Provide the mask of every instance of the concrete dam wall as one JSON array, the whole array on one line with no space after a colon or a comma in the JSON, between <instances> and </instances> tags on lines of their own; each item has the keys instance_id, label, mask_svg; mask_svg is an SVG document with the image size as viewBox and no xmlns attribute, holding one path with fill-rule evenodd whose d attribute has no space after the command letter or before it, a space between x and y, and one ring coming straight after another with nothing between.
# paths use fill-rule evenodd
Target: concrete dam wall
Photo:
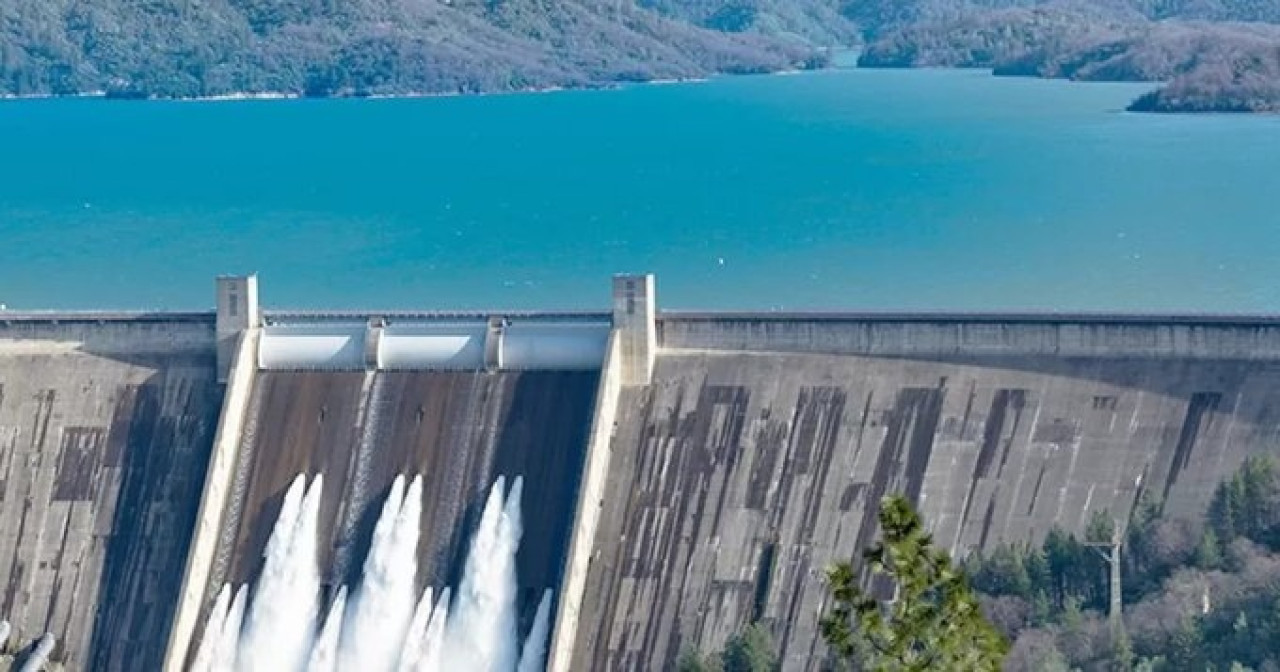
<instances>
[{"instance_id":1,"label":"concrete dam wall","mask_svg":"<svg viewBox=\"0 0 1280 672\"><path fill-rule=\"evenodd\" d=\"M1055 526L1079 532L1096 511L1124 520L1142 492L1154 494L1172 515L1199 516L1216 484L1248 455L1280 450L1280 320L1264 317L1054 315L713 314L658 312L651 275L615 278L611 313L289 313L259 309L255 278L221 278L216 312L203 314L0 315L0 617L15 624L4 651L24 656L45 631L58 638L51 660L69 670L187 670L196 660L223 586L260 583L291 484L299 474L324 477L316 508L315 559L321 617L341 587L359 583L396 476L422 476L409 591L459 584L493 482L523 476L523 539L514 555L514 631L532 634L545 588L554 591L545 639L547 670L668 670L685 647L713 652L749 621L772 631L787 670L820 670L825 653L816 630L826 599L821 572L834 560L854 558L875 539L875 505L885 493L904 492L919 505L934 536L958 555L1012 541L1037 541Z\"/></svg>"},{"instance_id":2,"label":"concrete dam wall","mask_svg":"<svg viewBox=\"0 0 1280 672\"><path fill-rule=\"evenodd\" d=\"M669 315L660 320L653 383L623 390L607 490L627 495L604 503L583 605L572 669L657 669L672 666L684 647L715 651L748 621L768 625L782 649L785 670L820 669L824 657L817 626L824 600L823 569L836 559L853 559L875 539L875 505L885 493L903 492L919 505L936 539L959 554L1012 541L1039 541L1054 525L1080 533L1094 511L1106 511L1123 522L1141 490L1152 491L1172 514L1198 515L1218 482L1252 453L1278 451L1280 439L1280 324L1266 320L1075 317Z\"/></svg>"},{"instance_id":3,"label":"concrete dam wall","mask_svg":"<svg viewBox=\"0 0 1280 672\"><path fill-rule=\"evenodd\" d=\"M99 316L93 319L0 316L0 618L12 623L6 650L21 650L48 631L57 637L53 657L68 669L159 670L198 504L221 398L214 367L213 315Z\"/></svg>"}]
</instances>

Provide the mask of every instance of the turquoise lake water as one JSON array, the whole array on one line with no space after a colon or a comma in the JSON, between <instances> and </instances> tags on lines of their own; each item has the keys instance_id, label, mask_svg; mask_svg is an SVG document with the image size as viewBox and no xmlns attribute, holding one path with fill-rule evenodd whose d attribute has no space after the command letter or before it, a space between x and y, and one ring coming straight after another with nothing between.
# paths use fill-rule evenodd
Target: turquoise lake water
<instances>
[{"instance_id":1,"label":"turquoise lake water","mask_svg":"<svg viewBox=\"0 0 1280 672\"><path fill-rule=\"evenodd\" d=\"M215 273L260 272L264 304L275 307L605 308L612 272L648 270L658 273L660 303L668 308L1280 311L1280 117L1148 116L1120 112L1145 87L994 78L977 71L844 71L600 91L437 99L213 102L13 101L0 103L0 302L11 308L207 308Z\"/></svg>"}]
</instances>

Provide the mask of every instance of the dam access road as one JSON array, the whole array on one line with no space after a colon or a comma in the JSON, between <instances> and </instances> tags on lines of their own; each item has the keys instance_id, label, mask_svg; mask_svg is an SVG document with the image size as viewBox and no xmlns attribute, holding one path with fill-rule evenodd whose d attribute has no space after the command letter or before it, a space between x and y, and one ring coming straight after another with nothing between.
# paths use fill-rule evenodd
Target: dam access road
<instances>
[{"instance_id":1,"label":"dam access road","mask_svg":"<svg viewBox=\"0 0 1280 672\"><path fill-rule=\"evenodd\" d=\"M1039 541L1054 525L1079 533L1096 511L1124 521L1141 492L1153 492L1173 516L1202 513L1216 484L1252 453L1280 453L1280 318L1255 316L688 313L658 311L653 276L617 276L610 309L597 312L296 312L261 309L255 275L218 278L215 311L203 313L0 313L0 618L11 625L0 647L0 667L47 654L49 670L185 670L192 664L221 586L256 583L285 492L296 475L324 476L316 532L322 606L359 578L380 508L397 474L423 476L416 586L456 585L489 488L499 476L524 479L524 536L516 557L515 605L519 633L530 632L544 588L554 592L546 665L549 670L668 670L684 648L714 650L749 621L771 630L787 670L818 670L825 656L816 625L825 602L821 571L834 560L853 558L875 538L875 505L885 493L904 492L918 505L936 539L958 555L1012 541Z\"/></svg>"}]
</instances>

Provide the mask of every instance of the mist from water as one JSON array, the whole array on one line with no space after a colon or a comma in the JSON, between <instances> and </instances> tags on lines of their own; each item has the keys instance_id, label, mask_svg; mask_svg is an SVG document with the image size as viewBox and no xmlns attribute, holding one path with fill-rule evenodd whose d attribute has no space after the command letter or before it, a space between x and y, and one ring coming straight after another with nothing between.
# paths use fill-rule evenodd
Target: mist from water
<instances>
[{"instance_id":1,"label":"mist from water","mask_svg":"<svg viewBox=\"0 0 1280 672\"><path fill-rule=\"evenodd\" d=\"M265 552L264 566L250 601L247 586L224 586L215 600L192 665L192 672L455 672L535 672L544 668L553 591L545 591L523 647L518 635L516 554L523 534L522 509L523 478L516 477L507 491L505 478L499 477L489 491L478 528L473 535L458 589L426 587L420 595L415 592L423 490L422 477L414 477L406 489L404 476L396 477L377 522L359 586L352 591L340 586L327 608L320 601L318 522L323 482L318 475L309 486L300 474L289 487Z\"/></svg>"}]
</instances>

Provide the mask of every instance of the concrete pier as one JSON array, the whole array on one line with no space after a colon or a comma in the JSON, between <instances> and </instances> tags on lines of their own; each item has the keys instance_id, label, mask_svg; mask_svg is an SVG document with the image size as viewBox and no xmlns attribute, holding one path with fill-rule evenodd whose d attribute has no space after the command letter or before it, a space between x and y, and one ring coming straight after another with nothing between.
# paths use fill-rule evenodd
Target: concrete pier
<instances>
[{"instance_id":1,"label":"concrete pier","mask_svg":"<svg viewBox=\"0 0 1280 672\"><path fill-rule=\"evenodd\" d=\"M547 671L558 672L570 669L576 636L580 627L581 610L601 512L609 495L607 488L614 434L617 428L618 406L622 391L623 371L622 336L615 332L611 338L600 377L582 477L577 498L565 570L560 588L560 596L547 657Z\"/></svg>"},{"instance_id":2,"label":"concrete pier","mask_svg":"<svg viewBox=\"0 0 1280 672\"><path fill-rule=\"evenodd\" d=\"M205 607L204 593L213 564L224 512L234 484L232 480L246 423L250 397L257 374L255 363L260 333L258 328L249 328L237 336L237 348L228 376L223 405L203 486L200 506L185 562L185 569L166 648L163 669L169 672L181 672L194 636L196 623Z\"/></svg>"}]
</instances>

